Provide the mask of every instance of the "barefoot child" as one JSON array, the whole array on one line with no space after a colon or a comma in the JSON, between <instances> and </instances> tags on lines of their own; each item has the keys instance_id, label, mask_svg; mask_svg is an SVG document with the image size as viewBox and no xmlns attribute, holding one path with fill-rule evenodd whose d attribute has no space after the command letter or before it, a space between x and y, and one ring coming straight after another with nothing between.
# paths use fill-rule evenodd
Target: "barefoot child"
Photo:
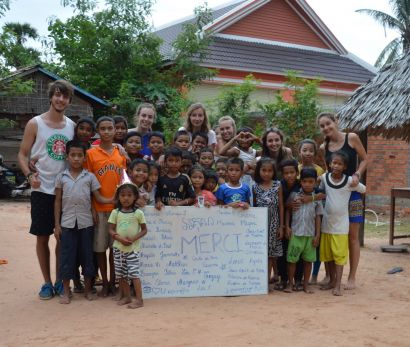
<instances>
[{"instance_id":1,"label":"barefoot child","mask_svg":"<svg viewBox=\"0 0 410 347\"><path fill-rule=\"evenodd\" d=\"M294 283L294 277L296 269L296 264L302 257L304 265L304 273L303 290L307 293L313 293L308 287L310 275L312 267L312 263L316 261L316 249L319 245L321 216L323 213L323 207L321 201L313 201L309 203L301 205L300 208L292 210L292 221L290 225L290 210L286 210L286 232L289 243L287 252L288 270L288 274L289 282L284 291L290 293L296 287ZM288 200L293 201L297 195L314 195L314 191L317 178L317 174L315 168L304 168L300 173L301 190L298 192L292 192L289 196Z\"/></svg>"},{"instance_id":2,"label":"barefoot child","mask_svg":"<svg viewBox=\"0 0 410 347\"><path fill-rule=\"evenodd\" d=\"M60 300L62 304L70 304L70 290L69 285L71 279L75 279L78 268L77 261L77 255L79 260L85 280L85 286L84 295L89 300L93 300L94 298L91 292L91 281L95 274L93 255L93 240L94 232L93 221L91 213L91 192L95 199L101 203L111 203L112 199L107 199L101 196L99 192L100 184L95 176L83 168L83 164L85 160L86 150L84 143L77 140L71 140L66 145L66 151L69 168L57 176L55 192L56 196L54 208L55 224L55 229L54 233L57 240L60 240L61 253L60 254L60 276L63 281L64 293Z\"/></svg>"},{"instance_id":3,"label":"barefoot child","mask_svg":"<svg viewBox=\"0 0 410 347\"><path fill-rule=\"evenodd\" d=\"M271 276L273 269L276 275L277 273L277 266L276 262L277 258L283 255L282 243L284 220L284 213L281 182L277 180L277 176L275 164L272 159L264 157L257 162L255 172L255 183L252 188L253 192L253 207L268 207L268 278L269 282L273 281Z\"/></svg>"},{"instance_id":4,"label":"barefoot child","mask_svg":"<svg viewBox=\"0 0 410 347\"><path fill-rule=\"evenodd\" d=\"M114 241L113 246L115 271L117 278L119 278L120 293L122 293L122 299L118 301L118 305L127 305L128 308L133 309L138 308L143 306L142 291L140 277L140 240L147 232L145 217L141 210L134 207L139 195L137 187L131 183L123 183L116 191L117 208L112 211L108 220L109 226L109 232ZM130 291L129 280L132 280L136 296L136 301L132 303Z\"/></svg>"},{"instance_id":5,"label":"barefoot child","mask_svg":"<svg viewBox=\"0 0 410 347\"><path fill-rule=\"evenodd\" d=\"M333 289L333 295L339 296L342 295L341 288L341 281L343 272L343 268L347 261L348 257L349 210L349 201L352 191L357 191L364 194L367 188L361 183L352 187L352 177L344 174L349 160L347 155L341 151L335 151L330 158L330 168L331 172L323 175L321 181L321 188L324 188L327 196L322 224L322 237L320 247L320 259L324 262L328 262L329 266L330 283L321 289Z\"/></svg>"}]
</instances>

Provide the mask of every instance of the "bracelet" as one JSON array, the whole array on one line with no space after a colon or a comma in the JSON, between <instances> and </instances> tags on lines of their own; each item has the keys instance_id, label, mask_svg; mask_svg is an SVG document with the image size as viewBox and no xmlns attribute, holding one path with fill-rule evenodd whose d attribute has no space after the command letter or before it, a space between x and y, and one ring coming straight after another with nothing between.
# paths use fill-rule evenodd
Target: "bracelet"
<instances>
[{"instance_id":1,"label":"bracelet","mask_svg":"<svg viewBox=\"0 0 410 347\"><path fill-rule=\"evenodd\" d=\"M314 192L312 195L312 202L315 202L316 200L316 196Z\"/></svg>"},{"instance_id":2,"label":"bracelet","mask_svg":"<svg viewBox=\"0 0 410 347\"><path fill-rule=\"evenodd\" d=\"M29 181L33 174L33 172L29 172L26 177L27 180Z\"/></svg>"},{"instance_id":3,"label":"bracelet","mask_svg":"<svg viewBox=\"0 0 410 347\"><path fill-rule=\"evenodd\" d=\"M360 181L361 175L359 171L357 171L352 175L356 175Z\"/></svg>"}]
</instances>

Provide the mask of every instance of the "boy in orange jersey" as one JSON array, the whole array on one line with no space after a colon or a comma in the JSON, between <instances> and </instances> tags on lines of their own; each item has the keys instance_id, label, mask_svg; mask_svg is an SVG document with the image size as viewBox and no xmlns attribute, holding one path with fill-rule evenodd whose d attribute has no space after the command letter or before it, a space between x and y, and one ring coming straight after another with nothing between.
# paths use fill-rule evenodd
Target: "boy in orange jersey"
<instances>
[{"instance_id":1,"label":"boy in orange jersey","mask_svg":"<svg viewBox=\"0 0 410 347\"><path fill-rule=\"evenodd\" d=\"M115 127L113 119L109 117L104 116L97 119L96 130L100 137L101 141L99 145L88 150L85 168L96 176L101 185L100 192L103 197L110 198L114 196L117 186L121 183L122 170L126 168L126 158L122 155L117 147L113 146L113 141L115 133ZM115 287L115 280L113 259L112 252L112 240L109 233L109 228L108 219L111 212L114 208L114 205L108 204L101 204L93 198L93 207L96 213L96 226L94 236L94 251L96 255L103 282L103 287L100 296L107 296L111 291L114 295ZM110 283L108 282L107 267L106 250L110 246Z\"/></svg>"}]
</instances>

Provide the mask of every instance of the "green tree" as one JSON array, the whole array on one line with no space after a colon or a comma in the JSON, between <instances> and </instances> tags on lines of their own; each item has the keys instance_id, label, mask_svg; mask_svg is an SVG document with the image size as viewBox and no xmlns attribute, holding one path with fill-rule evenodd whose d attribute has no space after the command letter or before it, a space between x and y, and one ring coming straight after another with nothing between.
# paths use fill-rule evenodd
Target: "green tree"
<instances>
[{"instance_id":1,"label":"green tree","mask_svg":"<svg viewBox=\"0 0 410 347\"><path fill-rule=\"evenodd\" d=\"M5 13L6 12L10 9L10 0L0 0L0 17L2 17Z\"/></svg>"},{"instance_id":2,"label":"green tree","mask_svg":"<svg viewBox=\"0 0 410 347\"><path fill-rule=\"evenodd\" d=\"M298 77L296 71L288 71L287 75L286 90L291 91L292 96L292 100L289 101L284 98L281 92L277 93L275 102L265 104L260 106L262 110L265 114L268 122L274 126L280 128L286 135L288 145L293 147L301 140L305 138L315 138L318 134L316 123L316 116L321 112L321 108L318 97L318 87L320 80L309 80Z\"/></svg>"},{"instance_id":3,"label":"green tree","mask_svg":"<svg viewBox=\"0 0 410 347\"><path fill-rule=\"evenodd\" d=\"M384 27L384 29L388 28L398 32L399 36L391 41L382 51L375 62L375 67L381 67L391 63L409 51L410 47L410 0L390 0L390 2L392 9L394 15L390 15L381 11L370 9L360 9L355 12L367 14Z\"/></svg>"}]
</instances>

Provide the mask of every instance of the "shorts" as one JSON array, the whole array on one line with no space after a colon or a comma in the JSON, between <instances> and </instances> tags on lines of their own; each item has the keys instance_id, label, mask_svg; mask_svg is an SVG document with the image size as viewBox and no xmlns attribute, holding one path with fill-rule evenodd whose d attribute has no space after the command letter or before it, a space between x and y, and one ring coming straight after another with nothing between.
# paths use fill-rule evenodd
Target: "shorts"
<instances>
[{"instance_id":1,"label":"shorts","mask_svg":"<svg viewBox=\"0 0 410 347\"><path fill-rule=\"evenodd\" d=\"M75 279L78 265L81 265L83 274L85 278L91 278L95 276L95 271L93 255L93 246L94 228L93 226L81 229L78 229L77 225L73 228L62 228L60 252L60 278L66 280Z\"/></svg>"},{"instance_id":2,"label":"shorts","mask_svg":"<svg viewBox=\"0 0 410 347\"><path fill-rule=\"evenodd\" d=\"M109 233L109 226L108 219L111 213L112 212L97 212L98 216L98 225L96 228L94 235L94 245L93 243L94 252L99 253L106 252L107 249L112 247L113 241L111 236Z\"/></svg>"},{"instance_id":3,"label":"shorts","mask_svg":"<svg viewBox=\"0 0 410 347\"><path fill-rule=\"evenodd\" d=\"M321 235L320 248L320 260L323 262L327 262L334 261L336 265L344 265L347 263L348 255L348 234L332 234L324 233Z\"/></svg>"},{"instance_id":4,"label":"shorts","mask_svg":"<svg viewBox=\"0 0 410 347\"><path fill-rule=\"evenodd\" d=\"M140 278L140 252L138 251L127 252L123 252L116 248L113 248L115 273L116 277L120 278L133 279Z\"/></svg>"},{"instance_id":5,"label":"shorts","mask_svg":"<svg viewBox=\"0 0 410 347\"><path fill-rule=\"evenodd\" d=\"M30 198L31 204L31 222L30 233L37 236L48 236L53 234L55 225L54 220L54 207L55 195L48 194L41 192L33 191Z\"/></svg>"},{"instance_id":6,"label":"shorts","mask_svg":"<svg viewBox=\"0 0 410 347\"><path fill-rule=\"evenodd\" d=\"M364 222L363 209L363 203L361 194L359 192L353 191L351 194L349 201L349 222L352 223L362 223Z\"/></svg>"},{"instance_id":7,"label":"shorts","mask_svg":"<svg viewBox=\"0 0 410 347\"><path fill-rule=\"evenodd\" d=\"M292 235L288 245L287 258L287 262L292 263L297 263L301 257L305 262L316 262L316 249L313 245L314 236L298 236Z\"/></svg>"}]
</instances>

